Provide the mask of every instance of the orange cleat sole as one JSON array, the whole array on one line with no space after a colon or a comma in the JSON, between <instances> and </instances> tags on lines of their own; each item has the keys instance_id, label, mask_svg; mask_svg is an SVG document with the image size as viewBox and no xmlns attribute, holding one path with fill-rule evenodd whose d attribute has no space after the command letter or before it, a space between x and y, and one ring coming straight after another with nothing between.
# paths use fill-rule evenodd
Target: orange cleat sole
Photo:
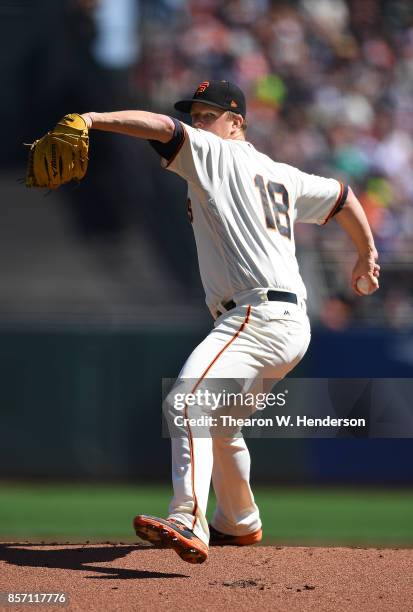
<instances>
[{"instance_id":1,"label":"orange cleat sole","mask_svg":"<svg viewBox=\"0 0 413 612\"><path fill-rule=\"evenodd\" d=\"M185 561L192 564L200 564L206 561L208 554L208 546L201 541L193 532L180 523L147 515L139 515L134 518L133 525L137 536L144 540L149 542L156 547L171 548Z\"/></svg>"},{"instance_id":2,"label":"orange cleat sole","mask_svg":"<svg viewBox=\"0 0 413 612\"><path fill-rule=\"evenodd\" d=\"M210 533L210 537L209 546L246 546L253 545L259 543L262 539L262 528L252 533L244 535L238 536L231 535L222 533L217 530L210 525L209 524Z\"/></svg>"}]
</instances>

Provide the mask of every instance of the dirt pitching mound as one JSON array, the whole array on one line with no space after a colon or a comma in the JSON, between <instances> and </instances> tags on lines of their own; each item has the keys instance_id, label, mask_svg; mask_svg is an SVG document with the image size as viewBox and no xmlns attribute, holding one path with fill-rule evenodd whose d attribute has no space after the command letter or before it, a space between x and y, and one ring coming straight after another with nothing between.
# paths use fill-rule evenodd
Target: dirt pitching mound
<instances>
[{"instance_id":1,"label":"dirt pitching mound","mask_svg":"<svg viewBox=\"0 0 413 612\"><path fill-rule=\"evenodd\" d=\"M263 546L244 548L228 547L211 549L210 556L206 564L193 566L184 562L172 551L131 544L43 544L23 542L0 543L0 591L23 593L68 593L70 610L157 610L180 611L184 609L199 610L236 610L323 611L413 611L413 549L380 549L301 547L277 547ZM13 609L59 609L53 605L45 605L13 606ZM9 609L3 598L0 609Z\"/></svg>"}]
</instances>

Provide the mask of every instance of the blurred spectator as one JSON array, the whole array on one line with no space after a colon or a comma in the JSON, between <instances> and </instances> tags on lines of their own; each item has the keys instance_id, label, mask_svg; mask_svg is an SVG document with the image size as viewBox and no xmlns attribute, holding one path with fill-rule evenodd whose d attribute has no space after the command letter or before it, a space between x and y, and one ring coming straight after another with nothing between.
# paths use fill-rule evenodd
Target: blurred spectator
<instances>
[{"instance_id":1,"label":"blurred spectator","mask_svg":"<svg viewBox=\"0 0 413 612\"><path fill-rule=\"evenodd\" d=\"M97 0L92 13L96 26L96 36L92 48L92 52L97 62L110 68L127 68L133 65L137 60L139 48L138 30L139 20L139 4L134 0L117 0L115 4L110 0Z\"/></svg>"},{"instance_id":2,"label":"blurred spectator","mask_svg":"<svg viewBox=\"0 0 413 612\"><path fill-rule=\"evenodd\" d=\"M349 326L351 319L351 302L346 297L340 296L331 296L324 301L320 315L320 322L326 327L333 330L338 331Z\"/></svg>"}]
</instances>

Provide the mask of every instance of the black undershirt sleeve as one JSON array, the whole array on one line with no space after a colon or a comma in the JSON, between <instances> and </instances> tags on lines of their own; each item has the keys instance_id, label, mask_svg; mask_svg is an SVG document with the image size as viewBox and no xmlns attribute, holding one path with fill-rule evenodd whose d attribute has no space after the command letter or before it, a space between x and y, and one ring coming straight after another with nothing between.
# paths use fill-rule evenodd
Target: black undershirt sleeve
<instances>
[{"instance_id":1,"label":"black undershirt sleeve","mask_svg":"<svg viewBox=\"0 0 413 612\"><path fill-rule=\"evenodd\" d=\"M179 149L185 136L184 129L180 121L172 117L171 118L175 126L173 135L170 141L166 143L161 142L156 140L148 140L149 143L160 156L168 161L170 161L174 156Z\"/></svg>"},{"instance_id":2,"label":"black undershirt sleeve","mask_svg":"<svg viewBox=\"0 0 413 612\"><path fill-rule=\"evenodd\" d=\"M335 209L332 215L332 217L338 213L343 207L347 199L348 193L348 189L349 189L348 185L346 185L343 190L340 200L337 204Z\"/></svg>"}]
</instances>

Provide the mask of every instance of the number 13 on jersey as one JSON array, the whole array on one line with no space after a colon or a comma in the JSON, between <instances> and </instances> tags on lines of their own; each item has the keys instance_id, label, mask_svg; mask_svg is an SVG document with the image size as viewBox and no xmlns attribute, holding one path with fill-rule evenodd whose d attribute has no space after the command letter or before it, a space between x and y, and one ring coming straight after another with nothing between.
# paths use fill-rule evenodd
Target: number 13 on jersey
<instances>
[{"instance_id":1,"label":"number 13 on jersey","mask_svg":"<svg viewBox=\"0 0 413 612\"><path fill-rule=\"evenodd\" d=\"M263 208L267 228L279 231L281 235L291 239L291 224L289 214L289 198L288 193L284 185L270 180L265 184L264 179L262 175L257 174L255 177L255 186L258 188ZM281 202L276 198L281 196Z\"/></svg>"}]
</instances>

